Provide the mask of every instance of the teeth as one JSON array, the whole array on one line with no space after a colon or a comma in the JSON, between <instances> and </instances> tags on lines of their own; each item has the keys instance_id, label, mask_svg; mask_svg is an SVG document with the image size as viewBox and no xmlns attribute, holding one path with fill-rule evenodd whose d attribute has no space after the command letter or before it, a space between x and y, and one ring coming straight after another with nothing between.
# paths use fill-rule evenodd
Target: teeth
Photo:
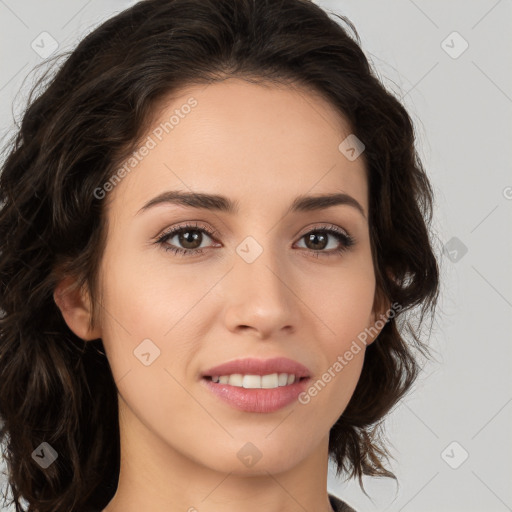
<instances>
[{"instance_id":1,"label":"teeth","mask_svg":"<svg viewBox=\"0 0 512 512\"><path fill-rule=\"evenodd\" d=\"M237 387L242 387L248 389L272 389L292 384L297 380L294 374L280 373L275 373L261 376L259 375L248 375L236 374L220 376L212 376L212 381L216 383L227 384Z\"/></svg>"},{"instance_id":2,"label":"teeth","mask_svg":"<svg viewBox=\"0 0 512 512\"><path fill-rule=\"evenodd\" d=\"M239 374L233 374L229 376L226 376L227 380L227 383L229 383L234 386L242 387L243 383L243 375Z\"/></svg>"},{"instance_id":3,"label":"teeth","mask_svg":"<svg viewBox=\"0 0 512 512\"><path fill-rule=\"evenodd\" d=\"M280 373L278 377L278 382L279 386L283 386L287 385L288 375L289 374L284 373Z\"/></svg>"},{"instance_id":4,"label":"teeth","mask_svg":"<svg viewBox=\"0 0 512 512\"><path fill-rule=\"evenodd\" d=\"M278 375L279 374L275 373L273 374L261 376L261 387L266 389L268 388L269 389L278 387Z\"/></svg>"}]
</instances>

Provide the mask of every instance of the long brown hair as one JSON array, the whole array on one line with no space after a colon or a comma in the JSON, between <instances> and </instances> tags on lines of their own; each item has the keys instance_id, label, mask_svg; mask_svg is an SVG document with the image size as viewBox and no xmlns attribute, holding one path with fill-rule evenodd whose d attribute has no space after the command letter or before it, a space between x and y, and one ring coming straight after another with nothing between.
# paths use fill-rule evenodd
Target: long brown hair
<instances>
[{"instance_id":1,"label":"long brown hair","mask_svg":"<svg viewBox=\"0 0 512 512\"><path fill-rule=\"evenodd\" d=\"M381 85L360 47L359 35L347 17L330 15L309 0L144 0L104 22L79 43L36 99L32 97L43 81L34 86L19 129L7 147L0 179L0 415L3 422L0 434L9 473L9 482L17 512L22 511L20 500L25 500L31 512L81 511L91 507L103 508L115 493L120 459L117 392L101 339L85 342L70 331L53 300L53 290L63 277L72 276L90 289L94 305L98 303L98 270L105 244L105 200L94 193L135 149L147 129L158 102L187 84L213 83L228 77L279 84L298 84L322 94L349 123L354 133L364 144L370 198L369 219L371 245L379 297L400 304L402 310L388 321L375 342L367 347L361 378L345 411L330 431L329 454L339 470L350 477L366 475L395 477L382 463L390 455L379 435L380 422L411 386L419 371L418 354L429 355L429 348L407 321L407 312L433 313L437 302L439 271L429 227L432 217L433 191L416 152L413 124L403 105ZM59 456L43 471L33 453L46 442Z\"/></svg>"}]
</instances>

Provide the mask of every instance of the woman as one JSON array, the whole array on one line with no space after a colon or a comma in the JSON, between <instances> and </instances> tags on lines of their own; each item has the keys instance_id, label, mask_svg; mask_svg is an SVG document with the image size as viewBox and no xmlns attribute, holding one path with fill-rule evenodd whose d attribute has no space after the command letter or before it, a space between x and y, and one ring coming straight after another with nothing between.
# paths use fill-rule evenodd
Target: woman
<instances>
[{"instance_id":1,"label":"woman","mask_svg":"<svg viewBox=\"0 0 512 512\"><path fill-rule=\"evenodd\" d=\"M432 191L414 146L414 129L404 108L377 80L356 40L323 10L308 0L145 0L106 21L81 42L38 98L30 102L0 175L0 309L0 405L10 485L18 511L24 499L31 511L296 511L351 511L352 507L326 490L328 460L349 477L394 476L384 465L388 453L378 434L384 417L413 384L419 365L413 349L429 350L415 333L406 341L401 320L412 307L434 311L438 293L438 268L428 228L432 213Z\"/></svg>"}]
</instances>

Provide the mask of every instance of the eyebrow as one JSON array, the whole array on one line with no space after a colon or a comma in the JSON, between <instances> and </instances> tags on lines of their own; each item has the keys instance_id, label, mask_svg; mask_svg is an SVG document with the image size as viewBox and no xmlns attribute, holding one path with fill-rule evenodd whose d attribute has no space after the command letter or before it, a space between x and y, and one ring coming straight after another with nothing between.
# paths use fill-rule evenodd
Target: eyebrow
<instances>
[{"instance_id":1,"label":"eyebrow","mask_svg":"<svg viewBox=\"0 0 512 512\"><path fill-rule=\"evenodd\" d=\"M196 192L172 191L166 191L148 201L137 213L137 215L157 205L168 203L199 209L204 209L235 214L239 213L239 203L221 195ZM335 194L303 195L297 196L288 209L286 213L305 212L320 210L339 205L346 205L355 208L366 220L366 215L364 209L358 201L350 195L343 193L333 193Z\"/></svg>"}]
</instances>

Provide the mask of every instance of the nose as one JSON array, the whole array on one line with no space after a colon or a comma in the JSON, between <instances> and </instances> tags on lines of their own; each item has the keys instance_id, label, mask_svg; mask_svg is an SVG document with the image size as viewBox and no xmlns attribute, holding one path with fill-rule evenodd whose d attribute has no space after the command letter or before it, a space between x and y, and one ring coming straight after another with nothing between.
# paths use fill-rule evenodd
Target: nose
<instances>
[{"instance_id":1,"label":"nose","mask_svg":"<svg viewBox=\"0 0 512 512\"><path fill-rule=\"evenodd\" d=\"M254 261L237 255L234 259L234 266L224 283L226 300L225 321L227 328L231 331L251 331L252 335L261 339L274 338L286 332L293 333L298 327L302 303L300 299L294 292L294 279L292 269L284 260L266 248Z\"/></svg>"}]
</instances>

